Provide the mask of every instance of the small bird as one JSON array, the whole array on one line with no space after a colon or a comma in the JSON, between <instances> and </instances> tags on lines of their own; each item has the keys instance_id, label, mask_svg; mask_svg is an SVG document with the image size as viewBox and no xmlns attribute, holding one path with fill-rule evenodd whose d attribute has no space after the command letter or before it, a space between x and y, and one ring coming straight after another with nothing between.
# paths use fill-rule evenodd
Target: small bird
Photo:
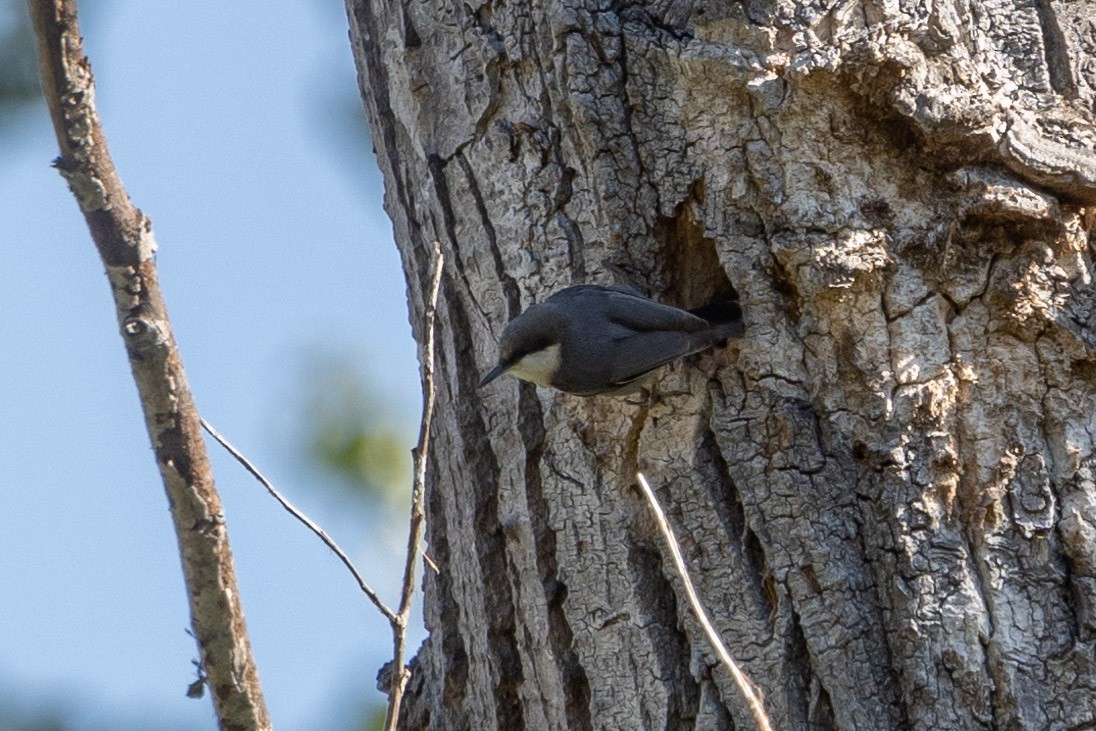
<instances>
[{"instance_id":1,"label":"small bird","mask_svg":"<svg viewBox=\"0 0 1096 731\"><path fill-rule=\"evenodd\" d=\"M688 311L656 302L629 288L586 284L569 287L526 309L505 327L500 342L498 364L480 381L481 388L506 372L529 382L582 396L622 393L637 389L658 367L744 334L741 307L735 302L719 303Z\"/></svg>"}]
</instances>

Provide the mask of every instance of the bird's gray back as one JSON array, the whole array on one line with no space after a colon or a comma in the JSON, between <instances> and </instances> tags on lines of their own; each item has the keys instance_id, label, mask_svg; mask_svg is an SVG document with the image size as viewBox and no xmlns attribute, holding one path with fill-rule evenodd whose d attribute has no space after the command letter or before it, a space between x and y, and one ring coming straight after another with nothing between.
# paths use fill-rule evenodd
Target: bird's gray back
<instances>
[{"instance_id":1,"label":"bird's gray back","mask_svg":"<svg viewBox=\"0 0 1096 731\"><path fill-rule=\"evenodd\" d=\"M631 332L666 331L698 332L710 327L708 322L683 310L656 302L629 288L613 286L591 285L577 285L557 293L546 300L544 304L555 304L563 308L580 308L588 321L618 325ZM590 316L595 312L601 316L600 320Z\"/></svg>"},{"instance_id":2,"label":"bird's gray back","mask_svg":"<svg viewBox=\"0 0 1096 731\"><path fill-rule=\"evenodd\" d=\"M582 307L582 316L561 318L566 323L567 337L563 338L562 366L554 385L564 390L582 394L587 384L598 383L621 387L658 367L711 346L716 342L712 326L702 319L685 312L624 291L603 291L577 292L562 301L545 300L545 306L565 308Z\"/></svg>"}]
</instances>

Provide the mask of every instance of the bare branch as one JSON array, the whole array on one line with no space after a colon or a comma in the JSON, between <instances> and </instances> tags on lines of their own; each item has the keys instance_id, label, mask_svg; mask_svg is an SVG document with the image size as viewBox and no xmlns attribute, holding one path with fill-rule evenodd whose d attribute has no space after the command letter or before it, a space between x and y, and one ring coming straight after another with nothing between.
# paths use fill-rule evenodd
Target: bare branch
<instances>
[{"instance_id":1,"label":"bare branch","mask_svg":"<svg viewBox=\"0 0 1096 731\"><path fill-rule=\"evenodd\" d=\"M171 512L187 586L193 630L221 729L267 729L271 726L247 634L223 513L201 434L198 415L191 396L158 281L153 254L156 247L149 220L133 205L112 162L95 105L94 79L82 46L75 0L30 0L29 8L37 40L41 80L61 152L55 163L77 199L108 275L122 335Z\"/></svg>"},{"instance_id":2,"label":"bare branch","mask_svg":"<svg viewBox=\"0 0 1096 731\"><path fill-rule=\"evenodd\" d=\"M415 584L415 571L420 555L437 572L437 567L420 548L423 529L426 467L429 453L430 432L436 395L434 379L435 317L443 270L444 258L439 242L434 242L435 264L426 311L423 374L424 404L417 445L414 450L414 471L408 542L399 607L396 613L385 604L367 583L346 554L324 530L286 499L262 473L259 469L204 419L200 420L201 426L256 478L279 504L323 541L339 558L355 578L363 592L389 621L393 634L394 655L391 667L396 674L388 688L389 700L385 726L388 731L395 731L401 704L411 671L405 664L408 625Z\"/></svg>"},{"instance_id":3,"label":"bare branch","mask_svg":"<svg viewBox=\"0 0 1096 731\"><path fill-rule=\"evenodd\" d=\"M257 467L207 421L203 417L200 422L203 428L223 447L251 474L257 479L274 499L289 513L323 541L336 555L354 577L362 591L391 624L397 622L397 616L379 597L366 581L348 556L326 532L282 495Z\"/></svg>"},{"instance_id":4,"label":"bare branch","mask_svg":"<svg viewBox=\"0 0 1096 731\"><path fill-rule=\"evenodd\" d=\"M708 639L723 665L728 671L744 696L760 730L771 731L772 727L763 706L759 691L738 666L727 650L711 623L705 610L699 599L689 575L675 535L643 473L637 473L637 478L671 553L675 567L681 579L688 599Z\"/></svg>"},{"instance_id":5,"label":"bare branch","mask_svg":"<svg viewBox=\"0 0 1096 731\"><path fill-rule=\"evenodd\" d=\"M410 669L404 664L408 624L415 583L415 570L418 560L423 529L426 466L429 452L430 432L436 394L434 375L435 328L436 310L443 270L444 258L439 241L434 241L434 268L429 297L425 313L425 342L423 356L423 380L424 402L418 442L414 452L414 476L407 553L397 622L393 623L394 641L393 669L397 674L389 692L389 702L385 725L386 731L395 731L403 696L410 676Z\"/></svg>"}]
</instances>

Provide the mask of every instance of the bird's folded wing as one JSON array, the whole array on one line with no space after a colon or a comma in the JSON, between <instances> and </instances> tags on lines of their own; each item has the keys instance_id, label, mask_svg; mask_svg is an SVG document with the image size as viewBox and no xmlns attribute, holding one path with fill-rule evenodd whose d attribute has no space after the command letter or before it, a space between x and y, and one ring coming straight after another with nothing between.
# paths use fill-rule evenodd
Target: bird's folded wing
<instances>
[{"instance_id":1,"label":"bird's folded wing","mask_svg":"<svg viewBox=\"0 0 1096 731\"><path fill-rule=\"evenodd\" d=\"M611 322L639 333L666 331L696 332L708 328L709 324L704 320L680 309L658 303L652 300L623 291L614 289L605 299L605 314Z\"/></svg>"},{"instance_id":2,"label":"bird's folded wing","mask_svg":"<svg viewBox=\"0 0 1096 731\"><path fill-rule=\"evenodd\" d=\"M615 385L622 386L644 375L654 369L685 356L704 349L709 345L701 339L683 332L663 332L638 333L615 343L613 362L610 367L610 379Z\"/></svg>"}]
</instances>

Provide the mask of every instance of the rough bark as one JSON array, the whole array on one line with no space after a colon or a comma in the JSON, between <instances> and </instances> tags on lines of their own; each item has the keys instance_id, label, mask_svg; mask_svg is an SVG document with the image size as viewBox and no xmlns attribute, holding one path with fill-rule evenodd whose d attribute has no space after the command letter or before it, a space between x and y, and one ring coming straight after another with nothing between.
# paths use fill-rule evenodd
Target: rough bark
<instances>
[{"instance_id":1,"label":"rough bark","mask_svg":"<svg viewBox=\"0 0 1096 731\"><path fill-rule=\"evenodd\" d=\"M632 481L638 467L658 486L716 626L765 696L774 726L784 729L1090 728L1096 721L1096 345L1091 203L1096 202L1096 3L1047 0L952 2L654 2L643 5L569 0L457 4L403 0L348 0L351 37L417 323L429 270L431 240L440 238L448 263L439 310L439 358L435 453L427 493L429 553L441 570L426 576L427 641L416 658L403 725L431 729L753 728L685 606ZM576 398L507 380L477 392L503 325L523 307L570 283L623 280L669 303L692 306L733 287L741 297L749 330L742 344L668 368L647 398Z\"/></svg>"}]
</instances>

